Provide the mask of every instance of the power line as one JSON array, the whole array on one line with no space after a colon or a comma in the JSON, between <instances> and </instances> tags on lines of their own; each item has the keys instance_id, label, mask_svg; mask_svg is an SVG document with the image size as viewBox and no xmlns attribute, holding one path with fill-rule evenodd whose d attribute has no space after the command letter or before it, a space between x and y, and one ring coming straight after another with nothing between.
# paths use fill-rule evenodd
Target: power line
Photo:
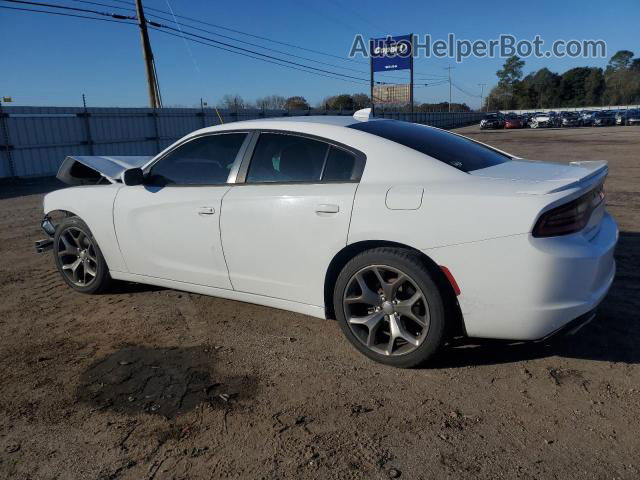
<instances>
[{"instance_id":1,"label":"power line","mask_svg":"<svg viewBox=\"0 0 640 480\"><path fill-rule=\"evenodd\" d=\"M253 34L216 24L185 16L176 14L176 17L193 22L202 24L228 31L274 43L289 47L306 51L317 54L335 58L340 60L363 64L366 64L366 62L344 57L317 50L312 49L281 41L258 35ZM168 14L169 12L160 9L149 7L144 7L148 10ZM126 5L131 5L130 2L122 0L110 0L110 1ZM152 14L147 16L153 16Z\"/></svg>"},{"instance_id":2,"label":"power line","mask_svg":"<svg viewBox=\"0 0 640 480\"><path fill-rule=\"evenodd\" d=\"M337 80L341 80L363 85L367 85L368 81L363 78L319 68L284 59L247 49L172 27L148 21L149 27L160 32L233 53L288 68ZM55 12L30 8L2 7L7 9L49 14L86 19L108 21L133 24L122 20L137 19L136 17L128 17L123 15L100 12L95 10L61 6L42 2L35 2L24 0L0 0L1 1L66 9L116 18L115 20L72 14L64 14L60 12ZM113 5L103 4L99 2L89 2L89 0L81 0L85 3L90 3L113 8ZM185 38L184 35L200 39L210 43L198 41L193 38ZM419 85L421 87L434 86L439 83ZM179 35L161 30L166 29L176 31ZM387 84L390 82L375 82L379 84ZM190 28L197 28L186 26Z\"/></svg>"},{"instance_id":3,"label":"power line","mask_svg":"<svg viewBox=\"0 0 640 480\"><path fill-rule=\"evenodd\" d=\"M368 82L352 81L342 78L311 71L285 64L246 54L191 38L187 38L187 40L205 45L210 46L233 53L255 59L281 66L287 68L336 80L341 80L362 85L368 85ZM0 5L0 8L18 11L31 12L84 19L110 22L122 24L137 25L134 23L125 21L106 18L101 18L67 13L42 10L29 8L13 7ZM180 38L180 35L162 30L153 26L149 26L150 29L156 30L162 33Z\"/></svg>"},{"instance_id":4,"label":"power line","mask_svg":"<svg viewBox=\"0 0 640 480\"><path fill-rule=\"evenodd\" d=\"M173 23L180 28L181 27L187 28L206 33L259 48L269 51L320 64L363 74L367 74L367 72L361 70L325 62L275 49L219 33L209 30L189 25L185 25L179 22L174 18L172 19L158 15L150 14L146 16L160 19ZM86 0L70 0L72 1L108 7L113 7L112 5ZM171 13L172 16L179 17L172 12ZM120 8L129 9L125 7L115 7Z\"/></svg>"},{"instance_id":5,"label":"power line","mask_svg":"<svg viewBox=\"0 0 640 480\"><path fill-rule=\"evenodd\" d=\"M439 81L432 83L428 83L420 85L418 84L415 85L415 88L420 88L433 87L443 85L448 83L448 80L441 80L443 81Z\"/></svg>"},{"instance_id":6,"label":"power line","mask_svg":"<svg viewBox=\"0 0 640 480\"><path fill-rule=\"evenodd\" d=\"M351 83L362 85L368 85L368 82L355 81L333 76L326 74L311 71L278 62L239 52L203 41L192 38L186 38L187 40L233 53L265 62L300 71L307 73L332 79L345 81ZM177 38L184 38L177 34L163 30L154 26L150 26L149 28L164 34L173 36Z\"/></svg>"},{"instance_id":7,"label":"power line","mask_svg":"<svg viewBox=\"0 0 640 480\"><path fill-rule=\"evenodd\" d=\"M270 48L243 40L207 30L177 22L175 19L178 18L247 36L306 51L313 53L360 64L367 65L369 62L347 58L285 42L227 27L213 23L180 15L164 10L145 6L145 10L159 12L174 17L174 19L168 18L155 14L146 14L147 17L157 18L175 23L181 27L189 28L232 40L267 50L320 64L353 71L359 73L367 74L368 72L324 62ZM87 0L70 0L77 2L98 5L113 8L120 8L127 10L136 11L128 7L117 7L113 5ZM420 77L428 80L447 77L442 75L432 74L416 73L416 77ZM122 0L109 0L109 1L131 6L130 2ZM401 78L389 76L388 78ZM391 72L379 72L383 74Z\"/></svg>"},{"instance_id":8,"label":"power line","mask_svg":"<svg viewBox=\"0 0 640 480\"><path fill-rule=\"evenodd\" d=\"M162 29L172 30L188 36L197 38L226 47L224 50L239 54L242 52L267 59L274 60L283 64L288 64L319 72L362 82L367 80L363 78L306 65L252 50L237 46L190 32L184 32L177 28L172 27L154 22L149 22L149 26L156 27L155 30ZM34 2L23 0L0 0L15 3L26 3L32 5L46 6L48 7L52 5L44 2ZM83 12L112 16L103 12L97 12L93 10L70 7L64 7L76 11L85 11Z\"/></svg>"},{"instance_id":9,"label":"power line","mask_svg":"<svg viewBox=\"0 0 640 480\"><path fill-rule=\"evenodd\" d=\"M200 35L189 32L183 32L177 28L171 27L167 25L159 25L152 25L157 28L163 28L185 34L197 38L238 50L244 52L274 60L317 71L356 80L366 80L363 78L351 75L340 73L302 64L270 55L241 47Z\"/></svg>"},{"instance_id":10,"label":"power line","mask_svg":"<svg viewBox=\"0 0 640 480\"><path fill-rule=\"evenodd\" d=\"M203 28L195 27L191 25L186 25L177 21L176 18L180 16L172 12L166 12L174 18L164 17L160 15L148 14L147 17L158 18L165 21L174 23L179 29L188 28L220 37L254 47L299 59L325 66L347 70L365 75L369 73L358 69L321 61L311 58L298 55L244 40L226 35ZM87 0L70 0L74 2L85 3L92 5L96 5L113 8L122 8L126 10L132 10L125 7L117 7L104 3ZM155 10L149 7L144 7L150 10ZM401 78L389 76L386 78Z\"/></svg>"},{"instance_id":11,"label":"power line","mask_svg":"<svg viewBox=\"0 0 640 480\"><path fill-rule=\"evenodd\" d=\"M461 87L455 83L453 83L453 87L455 88L462 93L470 97L479 98L481 98L481 95L474 94L469 92Z\"/></svg>"},{"instance_id":12,"label":"power line","mask_svg":"<svg viewBox=\"0 0 640 480\"><path fill-rule=\"evenodd\" d=\"M74 11L96 14L96 15L107 16L123 20L136 20L137 17L123 15L112 13L104 12L88 9L84 9L60 5L41 2L35 2L24 0L0 0L5 2L29 5L52 8Z\"/></svg>"},{"instance_id":13,"label":"power line","mask_svg":"<svg viewBox=\"0 0 640 480\"><path fill-rule=\"evenodd\" d=\"M29 12L38 13L42 13L60 16L70 17L93 20L123 24L135 25L135 23L125 21L106 18L102 18L86 16L74 14L59 12L55 12L43 10L27 8L15 7L0 5L0 8L12 10ZM7 1L5 0L0 0L1 1Z\"/></svg>"}]
</instances>

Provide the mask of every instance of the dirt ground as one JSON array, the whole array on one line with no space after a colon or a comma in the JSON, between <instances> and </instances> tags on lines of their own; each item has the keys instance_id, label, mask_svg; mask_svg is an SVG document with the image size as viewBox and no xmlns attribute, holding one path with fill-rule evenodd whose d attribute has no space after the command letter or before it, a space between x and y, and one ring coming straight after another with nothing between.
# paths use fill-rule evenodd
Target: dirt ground
<instances>
[{"instance_id":1,"label":"dirt ground","mask_svg":"<svg viewBox=\"0 0 640 480\"><path fill-rule=\"evenodd\" d=\"M607 204L619 223L621 236L617 251L618 275L597 320L572 337L541 345L509 345L497 342L472 342L445 349L436 363L425 369L399 370L372 363L349 345L335 322L240 303L152 287L125 285L108 295L85 296L69 290L56 273L51 256L34 254L33 241L42 237L39 227L42 193L56 186L51 181L0 185L0 320L0 477L25 479L314 478L328 479L565 478L594 479L640 479L640 127L480 132L475 126L460 131L523 157L546 160L608 159L610 163Z\"/></svg>"}]
</instances>

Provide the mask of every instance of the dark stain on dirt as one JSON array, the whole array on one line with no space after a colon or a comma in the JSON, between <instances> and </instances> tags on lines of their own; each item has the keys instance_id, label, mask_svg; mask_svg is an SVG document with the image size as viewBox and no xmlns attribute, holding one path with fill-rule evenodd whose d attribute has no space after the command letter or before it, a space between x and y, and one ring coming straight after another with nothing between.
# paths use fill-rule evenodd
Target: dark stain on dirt
<instances>
[{"instance_id":1,"label":"dark stain on dirt","mask_svg":"<svg viewBox=\"0 0 640 480\"><path fill-rule=\"evenodd\" d=\"M256 380L251 377L233 377L217 376L212 367L215 362L208 347L170 348L154 348L139 346L127 346L93 363L81 376L77 395L79 400L91 404L96 410L111 410L121 413L136 414L144 412L170 418L174 418L193 409L200 404L205 403L212 406L228 408L252 397L256 391Z\"/></svg>"}]
</instances>

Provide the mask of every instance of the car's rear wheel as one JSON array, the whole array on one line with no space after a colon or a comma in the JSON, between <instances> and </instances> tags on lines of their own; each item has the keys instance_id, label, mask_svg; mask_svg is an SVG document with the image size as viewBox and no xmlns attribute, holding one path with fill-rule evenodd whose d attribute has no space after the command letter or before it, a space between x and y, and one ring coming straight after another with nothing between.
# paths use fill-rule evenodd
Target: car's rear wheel
<instances>
[{"instance_id":1,"label":"car's rear wheel","mask_svg":"<svg viewBox=\"0 0 640 480\"><path fill-rule=\"evenodd\" d=\"M77 291L90 294L103 292L111 285L111 279L107 265L96 241L87 225L79 217L67 217L57 225L53 245L53 253L57 269L66 283L72 288Z\"/></svg>"},{"instance_id":2,"label":"car's rear wheel","mask_svg":"<svg viewBox=\"0 0 640 480\"><path fill-rule=\"evenodd\" d=\"M423 260L413 251L396 248L377 248L360 253L345 265L336 282L334 293L334 307L337 318L346 337L357 349L370 358L379 362L403 368L410 368L423 363L435 355L445 339L445 310L442 295Z\"/></svg>"}]
</instances>

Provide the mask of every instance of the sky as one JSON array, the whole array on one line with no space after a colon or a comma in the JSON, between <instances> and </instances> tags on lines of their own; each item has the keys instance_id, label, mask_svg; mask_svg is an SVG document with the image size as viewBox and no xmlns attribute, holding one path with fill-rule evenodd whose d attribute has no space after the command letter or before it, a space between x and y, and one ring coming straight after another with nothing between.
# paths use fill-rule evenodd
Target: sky
<instances>
[{"instance_id":1,"label":"sky","mask_svg":"<svg viewBox=\"0 0 640 480\"><path fill-rule=\"evenodd\" d=\"M639 56L638 28L640 0L516 1L403 1L295 0L222 2L215 0L144 0L145 5L245 32L346 58L357 32L368 38L411 33L420 35L429 33L434 40L453 32L458 38L490 40L503 33L531 39L539 33L547 44L557 39L601 39L606 41L608 57L622 49L633 50ZM90 106L147 107L148 101L138 26L0 9L0 53L2 60L0 79L0 96L11 96L15 105L81 106L83 92ZM204 25L190 24L207 30L331 64L325 65L288 57L293 61L362 78L362 84L309 74L256 60L154 31L150 32L164 106L197 106L202 98L213 106L225 94L238 94L250 102L265 95L304 96L313 106L327 96L343 93L368 92L369 67L366 59L356 63L291 48ZM496 72L505 61L500 58L486 59L471 58L457 64L453 59L417 58L414 65L417 74L435 79L447 74L446 67L452 65L453 101L466 103L475 108L480 104L481 83L487 84L485 91L496 83ZM543 67L559 72L578 66L606 66L607 58L526 58L525 74ZM449 100L449 85L416 88L415 97L417 102L439 102ZM61 5L130 14L124 4L107 0L92 0L122 7L109 8L68 0L47 0ZM280 53L268 52L246 44L242 47L281 57ZM203 32L196 33L230 43L241 44ZM25 7L0 0L2 6ZM407 73L395 72L396 77L407 78ZM334 65L356 70L337 69Z\"/></svg>"}]
</instances>

